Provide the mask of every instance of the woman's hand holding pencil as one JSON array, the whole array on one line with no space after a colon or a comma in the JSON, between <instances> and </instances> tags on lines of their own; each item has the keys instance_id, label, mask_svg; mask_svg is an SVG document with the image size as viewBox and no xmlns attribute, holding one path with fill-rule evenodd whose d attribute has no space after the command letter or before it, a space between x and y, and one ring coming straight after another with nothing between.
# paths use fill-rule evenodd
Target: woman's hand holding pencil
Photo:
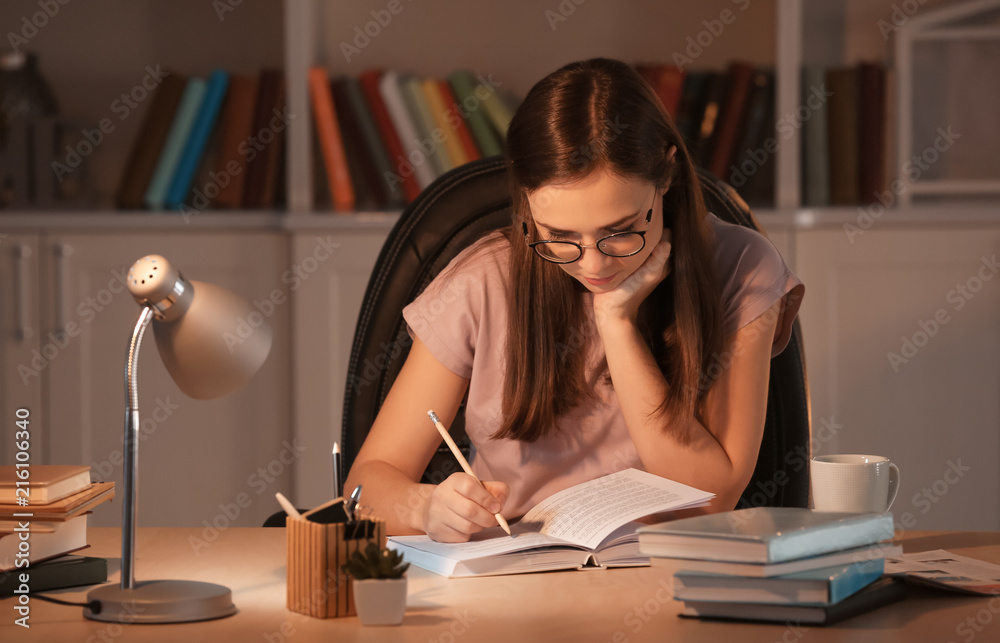
<instances>
[{"instance_id":1,"label":"woman's hand holding pencil","mask_svg":"<svg viewBox=\"0 0 1000 643\"><path fill-rule=\"evenodd\" d=\"M466 542L472 534L497 523L510 535L510 528L500 512L509 492L509 488L505 483L489 481L480 482L444 426L433 411L428 411L428 415L464 470L466 475L455 473L436 487L424 507L424 520L427 533L432 539L443 542Z\"/></svg>"}]
</instances>

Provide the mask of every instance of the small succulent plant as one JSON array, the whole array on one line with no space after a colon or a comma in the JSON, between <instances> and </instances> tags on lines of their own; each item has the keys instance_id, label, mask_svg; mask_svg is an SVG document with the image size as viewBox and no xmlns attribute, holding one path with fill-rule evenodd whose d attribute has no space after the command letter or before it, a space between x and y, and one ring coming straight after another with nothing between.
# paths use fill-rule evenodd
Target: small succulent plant
<instances>
[{"instance_id":1,"label":"small succulent plant","mask_svg":"<svg viewBox=\"0 0 1000 643\"><path fill-rule=\"evenodd\" d=\"M375 579L400 579L410 564L403 562L403 555L387 548L380 548L373 542L369 542L364 552L356 551L348 558L348 562L341 567L343 571L356 580Z\"/></svg>"}]
</instances>

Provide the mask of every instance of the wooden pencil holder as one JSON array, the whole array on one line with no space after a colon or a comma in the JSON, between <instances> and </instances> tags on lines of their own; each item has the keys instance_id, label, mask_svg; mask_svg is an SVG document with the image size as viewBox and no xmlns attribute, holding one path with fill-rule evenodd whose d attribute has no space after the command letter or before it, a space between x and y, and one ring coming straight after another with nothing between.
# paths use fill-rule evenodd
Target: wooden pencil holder
<instances>
[{"instance_id":1,"label":"wooden pencil holder","mask_svg":"<svg viewBox=\"0 0 1000 643\"><path fill-rule=\"evenodd\" d=\"M316 618L332 618L356 615L351 578L340 568L354 552L364 550L370 541L382 547L385 541L385 522L377 519L362 520L355 523L342 522L326 524L311 521L304 517L286 517L287 566L287 609Z\"/></svg>"}]
</instances>

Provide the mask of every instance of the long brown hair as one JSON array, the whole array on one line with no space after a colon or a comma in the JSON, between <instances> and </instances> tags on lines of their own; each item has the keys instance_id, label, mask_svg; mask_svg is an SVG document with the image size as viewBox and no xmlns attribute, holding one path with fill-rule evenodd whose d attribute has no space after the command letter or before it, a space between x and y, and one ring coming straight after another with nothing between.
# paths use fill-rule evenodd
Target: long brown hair
<instances>
[{"instance_id":1,"label":"long brown hair","mask_svg":"<svg viewBox=\"0 0 1000 643\"><path fill-rule=\"evenodd\" d=\"M585 370L587 353L578 340L585 320L578 282L556 265L539 258L524 242L520 234L522 222L532 223L526 195L545 185L572 183L601 168L623 178L648 181L660 186L671 185L663 200L664 222L672 221L671 273L640 306L638 325L670 386L657 414L669 420L694 415L706 392L698 383L711 355L721 347L721 317L711 238L700 186L689 154L680 135L654 91L631 67L620 61L598 58L566 65L534 85L510 123L507 141L513 220L507 235L511 246L507 333L501 426L492 437L534 442L555 427L556 419L579 406L594 392L587 386ZM678 149L672 161L667 153L673 145Z\"/></svg>"}]
</instances>

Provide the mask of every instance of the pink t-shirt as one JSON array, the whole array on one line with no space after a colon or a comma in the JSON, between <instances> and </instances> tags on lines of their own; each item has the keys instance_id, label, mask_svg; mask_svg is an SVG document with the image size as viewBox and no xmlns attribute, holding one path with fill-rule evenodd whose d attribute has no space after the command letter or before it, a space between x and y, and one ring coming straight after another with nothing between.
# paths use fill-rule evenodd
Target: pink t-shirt
<instances>
[{"instance_id":1,"label":"pink t-shirt","mask_svg":"<svg viewBox=\"0 0 1000 643\"><path fill-rule=\"evenodd\" d=\"M504 481L512 491L503 511L507 517L517 517L545 498L567 487L630 467L643 468L624 421L615 392L596 367L603 362L604 350L601 341L589 342L587 378L597 395L570 414L559 418L557 429L533 443L489 439L499 426L503 381L503 350L506 334L506 295L509 247L506 243L486 244L484 240L472 245L450 264L403 313L411 334L419 338L445 367L470 381L464 425L474 448L471 466L480 479ZM710 214L709 222L715 236L715 258L722 288L723 326L727 336L757 318L781 298L786 298L771 356L781 353L787 343L804 289L771 242L754 230L724 222ZM596 337L592 308L584 306L590 332ZM565 347L567 351L577 349L584 344L582 335L578 344Z\"/></svg>"}]
</instances>

